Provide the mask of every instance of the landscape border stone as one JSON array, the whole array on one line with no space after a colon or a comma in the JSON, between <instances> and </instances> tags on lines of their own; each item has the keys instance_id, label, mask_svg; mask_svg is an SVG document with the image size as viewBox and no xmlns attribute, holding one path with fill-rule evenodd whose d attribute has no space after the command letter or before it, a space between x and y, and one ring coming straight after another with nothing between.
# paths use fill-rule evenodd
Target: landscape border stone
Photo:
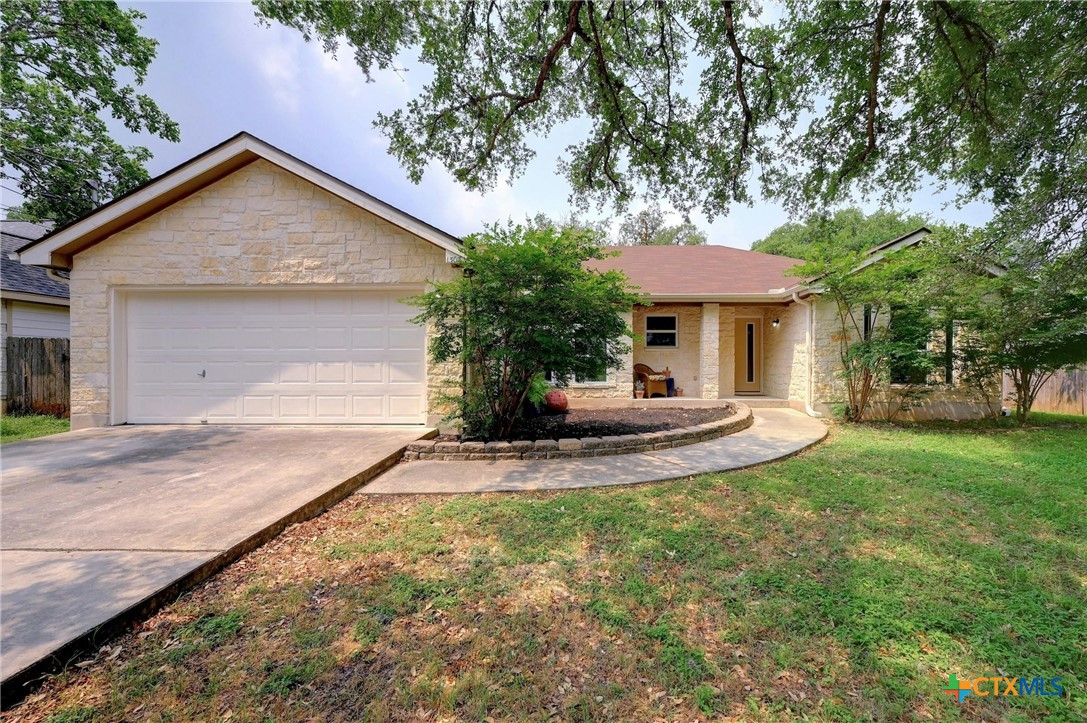
<instances>
[{"instance_id":1,"label":"landscape border stone","mask_svg":"<svg viewBox=\"0 0 1087 723\"><path fill-rule=\"evenodd\" d=\"M459 442L420 440L409 444L402 457L403 461L423 460L434 461L493 461L562 459L609 456L675 448L719 438L749 428L753 422L752 408L737 402L735 414L727 418L690 427L637 434L576 439L571 438L507 442Z\"/></svg>"}]
</instances>

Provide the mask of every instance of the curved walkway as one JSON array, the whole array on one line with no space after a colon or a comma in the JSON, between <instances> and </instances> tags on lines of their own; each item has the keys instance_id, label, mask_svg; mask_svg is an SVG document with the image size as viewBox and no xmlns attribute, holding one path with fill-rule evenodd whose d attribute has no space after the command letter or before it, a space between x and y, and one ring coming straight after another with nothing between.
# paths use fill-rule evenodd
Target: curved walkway
<instances>
[{"instance_id":1,"label":"curved walkway","mask_svg":"<svg viewBox=\"0 0 1087 723\"><path fill-rule=\"evenodd\" d=\"M565 460L478 462L413 461L395 466L358 492L364 494L468 493L572 489L664 481L698 474L735 470L787 457L820 442L829 430L823 422L791 409L767 408L754 410L754 424L747 429L715 440L674 449L626 455Z\"/></svg>"}]
</instances>

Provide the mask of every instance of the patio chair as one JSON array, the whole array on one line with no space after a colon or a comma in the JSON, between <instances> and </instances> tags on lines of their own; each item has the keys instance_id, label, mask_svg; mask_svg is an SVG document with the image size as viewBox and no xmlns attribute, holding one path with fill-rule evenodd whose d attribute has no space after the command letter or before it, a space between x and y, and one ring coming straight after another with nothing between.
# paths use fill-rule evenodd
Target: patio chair
<instances>
[{"instance_id":1,"label":"patio chair","mask_svg":"<svg viewBox=\"0 0 1087 723\"><path fill-rule=\"evenodd\" d=\"M664 397L668 397L668 386L667 381L670 374L666 372L658 372L644 364L634 364L634 371L635 379L641 381L644 389L644 394L645 398L650 398L657 394Z\"/></svg>"}]
</instances>

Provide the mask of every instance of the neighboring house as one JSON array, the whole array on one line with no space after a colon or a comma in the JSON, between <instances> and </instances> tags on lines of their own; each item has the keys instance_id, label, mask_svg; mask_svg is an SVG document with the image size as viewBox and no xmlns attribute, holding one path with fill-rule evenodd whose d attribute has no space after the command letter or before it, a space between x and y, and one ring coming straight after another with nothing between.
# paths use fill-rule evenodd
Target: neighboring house
<instances>
[{"instance_id":1,"label":"neighboring house","mask_svg":"<svg viewBox=\"0 0 1087 723\"><path fill-rule=\"evenodd\" d=\"M427 331L409 321L418 311L399 301L458 274L459 240L243 132L87 216L19 250L22 263L70 271L72 295L72 428L128 423L433 423L441 416L434 399L444 381L460 377L459 365L433 366L426 359ZM745 394L777 397L800 409L826 409L827 403L842 396L835 372L837 352L830 307L814 301L808 289L783 274L795 261L716 245L708 247L632 247L607 263L624 269L656 305L636 310L629 321L642 338L623 367L598 380L580 380L569 390L574 396L633 397L632 364L641 361L661 370L668 365L687 396L717 398Z\"/></svg>"},{"instance_id":2,"label":"neighboring house","mask_svg":"<svg viewBox=\"0 0 1087 723\"><path fill-rule=\"evenodd\" d=\"M22 265L17 258L10 258L19 248L38 239L48 232L48 226L24 221L0 220L0 312L0 404L7 410L7 337L68 338L70 333L69 316L69 286L58 274L52 274L45 269Z\"/></svg>"}]
</instances>

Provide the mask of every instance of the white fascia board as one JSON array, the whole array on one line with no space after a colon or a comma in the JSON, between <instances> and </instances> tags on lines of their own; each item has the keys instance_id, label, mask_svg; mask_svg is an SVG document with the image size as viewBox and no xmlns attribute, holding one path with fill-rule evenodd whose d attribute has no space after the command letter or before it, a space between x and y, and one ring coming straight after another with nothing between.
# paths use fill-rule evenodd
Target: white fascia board
<instances>
[{"instance_id":1,"label":"white fascia board","mask_svg":"<svg viewBox=\"0 0 1087 723\"><path fill-rule=\"evenodd\" d=\"M743 294L695 294L677 295L671 294L647 295L648 300L652 302L669 303L778 303L790 301L790 295L785 293L747 293Z\"/></svg>"},{"instance_id":2,"label":"white fascia board","mask_svg":"<svg viewBox=\"0 0 1087 723\"><path fill-rule=\"evenodd\" d=\"M2 290L0 293L0 297L6 300L17 301L53 306L66 307L70 307L70 299L39 294Z\"/></svg>"},{"instance_id":3,"label":"white fascia board","mask_svg":"<svg viewBox=\"0 0 1087 723\"><path fill-rule=\"evenodd\" d=\"M93 230L134 212L157 198L207 173L245 153L262 158L283 169L455 255L460 255L460 247L453 238L395 208L276 149L250 135L242 134L218 148L185 164L127 197L106 206L22 252L18 257L24 265L55 267L54 253Z\"/></svg>"}]
</instances>

